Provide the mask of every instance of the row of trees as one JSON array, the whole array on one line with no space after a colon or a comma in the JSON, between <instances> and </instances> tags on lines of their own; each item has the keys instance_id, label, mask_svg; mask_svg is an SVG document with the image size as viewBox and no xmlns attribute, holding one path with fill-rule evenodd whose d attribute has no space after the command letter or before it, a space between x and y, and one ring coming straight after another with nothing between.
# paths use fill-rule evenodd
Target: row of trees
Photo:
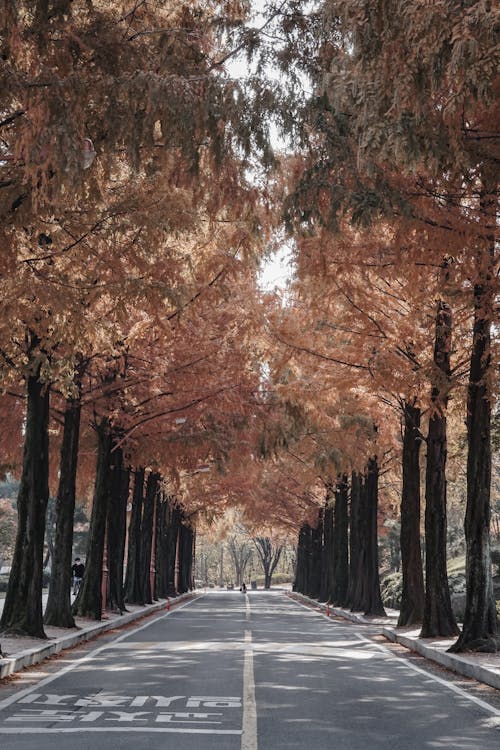
<instances>
[{"instance_id":1,"label":"row of trees","mask_svg":"<svg viewBox=\"0 0 500 750\"><path fill-rule=\"evenodd\" d=\"M164 476L166 494L178 497L191 521L200 513L210 522L229 506L242 505L250 528L320 528L311 544L326 550L329 595L342 599L346 564L346 477L351 477L351 561L364 567L356 577L376 582L373 530L379 476L383 477L381 511L401 501L401 545L405 595L401 622L423 620L426 634L456 633L446 594L447 427L466 422L467 468L467 603L464 627L456 648L497 648L497 628L490 568L491 435L496 353L492 330L498 286L496 239L498 83L494 9L484 1L414 4L393 0L375 6L367 0L268 3L259 25L250 26L248 4L239 2L135 3L31 2L7 2L1 28L0 200L3 264L0 336L3 430L1 438L2 465L22 466L18 532L8 596L16 605L1 623L4 631L41 633L39 614L44 527L49 488L57 485L61 527L71 524L75 492L94 486L89 574L76 609L96 615L105 539L122 540L127 467L147 473L145 497L158 496L152 485ZM256 279L261 249L283 238L282 217L292 237L297 275L284 300L260 293ZM420 540L420 446L427 446L425 477L426 599L423 609ZM270 182L257 170L275 163L267 130L272 117L291 142ZM231 79L225 64L244 50L255 74ZM122 542L110 541L112 569L120 571ZM279 83L269 79L270 62L284 73ZM145 500L141 523L149 530L150 501ZM148 530L141 544L146 558L153 538ZM117 573L110 598L121 605Z\"/></svg>"},{"instance_id":2,"label":"row of trees","mask_svg":"<svg viewBox=\"0 0 500 750\"><path fill-rule=\"evenodd\" d=\"M73 612L100 618L103 560L107 552L109 605L123 608L122 574L125 515L130 472L147 474L143 512L134 518L140 529L140 580L128 569L128 601L149 599L147 564L151 548L157 548L158 595L172 589L172 560L181 560L179 589L187 586L192 532L179 515L199 512L195 496L180 510L158 498L160 493L180 496L183 484L207 462L220 461L246 417L258 379L248 341L260 321L247 313L254 297L260 204L256 191L245 181L246 155L253 143L262 154L267 143L256 124L241 120L235 103L246 95L241 86L223 76L222 58L234 40L226 32L245 15L239 4L101 2L6 2L1 22L0 199L2 266L0 336L3 430L1 463L22 476L17 502L18 528L5 606L0 626L1 631L43 636L41 598L43 545L49 490L57 499L56 548L47 622L72 623L68 582L75 495L86 495L92 510L86 577ZM150 530L156 507L156 534Z\"/></svg>"},{"instance_id":3,"label":"row of trees","mask_svg":"<svg viewBox=\"0 0 500 750\"><path fill-rule=\"evenodd\" d=\"M401 460L401 548L405 595L401 622L423 621L423 635L452 635L458 633L449 602L446 568L446 503L447 421L451 410L466 423L467 463L467 504L465 518L467 599L463 629L455 648L497 649L498 629L490 566L491 424L495 387L493 326L498 285L496 236L498 201L498 51L490 25L497 14L488 3L407 4L397 0L382 4L326 0L300 13L304 43L286 47L284 60L293 48L297 68L312 81L313 95L308 97L296 123L304 153L291 161L287 216L297 235L297 277L291 306L276 317L276 337L283 347L286 371L280 361L283 395L305 411L320 435L328 431L362 412L371 418L374 432L371 449L338 439L338 472L361 472L370 486L370 462L377 460L386 472L397 457ZM426 445L425 492L426 569L424 602L420 546L420 446ZM400 422L401 438L389 432ZM317 461L318 451L307 456Z\"/></svg>"}]
</instances>

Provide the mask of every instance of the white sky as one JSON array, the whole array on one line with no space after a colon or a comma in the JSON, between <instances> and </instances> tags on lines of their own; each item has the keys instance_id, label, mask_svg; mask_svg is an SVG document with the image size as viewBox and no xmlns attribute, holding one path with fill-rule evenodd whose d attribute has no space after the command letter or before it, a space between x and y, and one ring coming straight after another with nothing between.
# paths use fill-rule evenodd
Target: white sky
<instances>
[{"instance_id":1,"label":"white sky","mask_svg":"<svg viewBox=\"0 0 500 750\"><path fill-rule=\"evenodd\" d=\"M293 276L292 252L289 241L284 240L282 246L274 253L262 262L261 271L259 277L259 285L263 291L284 291ZM253 73L244 55L229 60L226 65L229 74L235 78L246 78ZM258 27L266 21L264 12L267 0L254 0L251 4L252 8L253 18L250 25ZM282 150L286 147L284 142L280 140L276 128L270 122L271 140L276 151ZM278 78L278 72L270 69L269 74L271 78Z\"/></svg>"}]
</instances>

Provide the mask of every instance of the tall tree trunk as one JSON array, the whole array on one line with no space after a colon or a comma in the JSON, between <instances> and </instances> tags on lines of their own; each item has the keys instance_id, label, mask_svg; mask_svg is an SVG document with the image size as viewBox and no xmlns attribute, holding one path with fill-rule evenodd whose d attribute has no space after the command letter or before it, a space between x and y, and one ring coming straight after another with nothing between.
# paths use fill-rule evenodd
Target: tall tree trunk
<instances>
[{"instance_id":1,"label":"tall tree trunk","mask_svg":"<svg viewBox=\"0 0 500 750\"><path fill-rule=\"evenodd\" d=\"M293 590L305 595L307 586L306 582L307 578L308 559L310 552L309 546L310 536L310 528L308 524L303 524L299 531L296 555L295 577L293 585Z\"/></svg>"},{"instance_id":2,"label":"tall tree trunk","mask_svg":"<svg viewBox=\"0 0 500 750\"><path fill-rule=\"evenodd\" d=\"M363 607L365 615L385 615L380 589L378 550L378 482L379 474L377 458L369 459L366 483L366 508L368 527L365 542L365 566L367 587L366 592L366 600Z\"/></svg>"},{"instance_id":3,"label":"tall tree trunk","mask_svg":"<svg viewBox=\"0 0 500 750\"><path fill-rule=\"evenodd\" d=\"M407 626L422 623L425 597L420 537L421 512L420 487L420 447L421 443L420 428L421 413L419 407L405 401L404 410L404 421L402 473L401 526L400 538L402 577L402 594L398 626Z\"/></svg>"},{"instance_id":4,"label":"tall tree trunk","mask_svg":"<svg viewBox=\"0 0 500 750\"><path fill-rule=\"evenodd\" d=\"M366 616L385 616L380 590L380 584L378 564L378 463L376 457L369 460L365 479L361 486L360 497L359 553L358 566L358 581L353 597L353 610L358 611L363 611Z\"/></svg>"},{"instance_id":5,"label":"tall tree trunk","mask_svg":"<svg viewBox=\"0 0 500 750\"><path fill-rule=\"evenodd\" d=\"M467 501L465 521L466 555L466 603L462 634L451 650L455 652L469 650L492 652L500 650L499 629L491 573L490 532L491 510L490 500L491 490L491 416L492 400L490 380L491 360L491 327L494 320L494 292L493 288L494 272L496 213L497 208L496 183L492 181L489 186L487 180L482 198L483 211L490 221L489 249L479 253L477 261L479 279L474 288L474 326L467 401L467 427L468 449L467 472Z\"/></svg>"},{"instance_id":6,"label":"tall tree trunk","mask_svg":"<svg viewBox=\"0 0 500 750\"><path fill-rule=\"evenodd\" d=\"M179 530L181 519L181 509L176 505L174 505L170 516L170 520L167 532L167 544L168 554L166 562L167 566L167 596L177 596L176 568L177 564L177 557Z\"/></svg>"},{"instance_id":7,"label":"tall tree trunk","mask_svg":"<svg viewBox=\"0 0 500 750\"><path fill-rule=\"evenodd\" d=\"M360 496L362 479L358 472L352 472L351 479L350 527L349 544L349 578L346 605L350 607L354 612L354 603L357 599L357 590L360 573Z\"/></svg>"},{"instance_id":8,"label":"tall tree trunk","mask_svg":"<svg viewBox=\"0 0 500 750\"><path fill-rule=\"evenodd\" d=\"M129 525L127 564L125 587L125 601L132 604L144 604L143 593L141 582L141 530L144 487L145 472L144 468L139 468L134 471L134 483L131 515Z\"/></svg>"},{"instance_id":9,"label":"tall tree trunk","mask_svg":"<svg viewBox=\"0 0 500 750\"><path fill-rule=\"evenodd\" d=\"M311 547L310 566L308 586L308 590L307 595L312 598L319 599L322 575L322 552L323 530L323 512L321 509L318 514L318 520L316 526L312 529L311 538Z\"/></svg>"},{"instance_id":10,"label":"tall tree trunk","mask_svg":"<svg viewBox=\"0 0 500 750\"><path fill-rule=\"evenodd\" d=\"M141 533L141 585L143 593L143 601L148 604L153 603L150 571L153 537L154 517L156 500L158 492L159 474L155 472L151 472L148 477L146 485Z\"/></svg>"},{"instance_id":11,"label":"tall tree trunk","mask_svg":"<svg viewBox=\"0 0 500 750\"><path fill-rule=\"evenodd\" d=\"M334 537L333 541L334 555L333 603L342 607L346 605L347 601L348 579L349 572L348 561L348 488L347 477L339 478L335 494L334 521Z\"/></svg>"},{"instance_id":12,"label":"tall tree trunk","mask_svg":"<svg viewBox=\"0 0 500 750\"><path fill-rule=\"evenodd\" d=\"M27 403L22 475L17 501L18 527L15 547L4 607L0 623L0 631L4 633L45 638L42 610L42 579L45 520L49 494L48 482L49 452L48 426L49 422L49 387L39 381L41 365L38 365L34 374L27 376Z\"/></svg>"},{"instance_id":13,"label":"tall tree trunk","mask_svg":"<svg viewBox=\"0 0 500 750\"><path fill-rule=\"evenodd\" d=\"M129 471L124 467L123 450L119 448L112 451L111 457L110 492L107 519L107 558L109 577L107 609L121 613L125 612L123 577L124 554L126 537L126 511L128 499L129 483Z\"/></svg>"},{"instance_id":14,"label":"tall tree trunk","mask_svg":"<svg viewBox=\"0 0 500 750\"><path fill-rule=\"evenodd\" d=\"M48 599L44 619L45 624L60 627L75 627L71 606L71 572L76 482L81 411L80 397L68 399L66 403L60 461L60 472L56 506L56 522L55 545Z\"/></svg>"},{"instance_id":15,"label":"tall tree trunk","mask_svg":"<svg viewBox=\"0 0 500 750\"><path fill-rule=\"evenodd\" d=\"M323 533L322 562L322 575L320 595L320 601L333 602L334 575L334 553L333 546L334 530L333 525L334 515L334 511L332 503L333 497L333 493L331 483L328 483L327 487L324 512Z\"/></svg>"},{"instance_id":16,"label":"tall tree trunk","mask_svg":"<svg viewBox=\"0 0 500 750\"><path fill-rule=\"evenodd\" d=\"M432 391L432 411L429 421L427 444L425 530L426 548L426 580L425 603L421 637L448 636L457 635L459 631L452 610L448 583L446 546L447 536L447 503L446 480L447 436L446 413L450 375L450 358L452 323L451 310L445 302L439 301L437 310L434 361L437 373Z\"/></svg>"},{"instance_id":17,"label":"tall tree trunk","mask_svg":"<svg viewBox=\"0 0 500 750\"><path fill-rule=\"evenodd\" d=\"M94 493L86 556L85 571L81 587L73 606L73 615L99 620L102 616L102 577L107 513L109 501L110 485L111 450L112 444L109 420L104 416L96 428L98 441L96 474L94 488Z\"/></svg>"},{"instance_id":18,"label":"tall tree trunk","mask_svg":"<svg viewBox=\"0 0 500 750\"><path fill-rule=\"evenodd\" d=\"M193 554L193 542L194 536L191 528L183 523L181 523L179 531L180 536L179 543L179 577L178 594L185 593L190 590L191 586Z\"/></svg>"},{"instance_id":19,"label":"tall tree trunk","mask_svg":"<svg viewBox=\"0 0 500 750\"><path fill-rule=\"evenodd\" d=\"M167 496L163 496L158 500L157 511L157 517L155 541L156 553L155 598L166 598L168 594L168 529L171 512L170 504Z\"/></svg>"}]
</instances>

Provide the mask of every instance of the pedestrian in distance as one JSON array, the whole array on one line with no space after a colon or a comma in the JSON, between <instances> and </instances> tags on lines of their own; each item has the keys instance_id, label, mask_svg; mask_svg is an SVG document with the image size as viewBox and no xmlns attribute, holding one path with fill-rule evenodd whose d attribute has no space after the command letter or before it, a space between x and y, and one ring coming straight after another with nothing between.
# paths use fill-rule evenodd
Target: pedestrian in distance
<instances>
[{"instance_id":1,"label":"pedestrian in distance","mask_svg":"<svg viewBox=\"0 0 500 750\"><path fill-rule=\"evenodd\" d=\"M240 588L240 591L245 594L246 594L247 590L246 584L243 582Z\"/></svg>"},{"instance_id":2,"label":"pedestrian in distance","mask_svg":"<svg viewBox=\"0 0 500 750\"><path fill-rule=\"evenodd\" d=\"M76 597L80 588L84 573L85 569L85 565L81 561L80 557L77 557L72 567L73 594Z\"/></svg>"}]
</instances>

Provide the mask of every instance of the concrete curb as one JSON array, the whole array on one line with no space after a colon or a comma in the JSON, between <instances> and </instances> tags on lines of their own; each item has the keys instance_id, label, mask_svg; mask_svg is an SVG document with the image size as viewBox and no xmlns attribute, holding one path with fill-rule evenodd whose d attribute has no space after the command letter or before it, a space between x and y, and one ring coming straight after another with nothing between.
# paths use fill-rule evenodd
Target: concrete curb
<instances>
[{"instance_id":1,"label":"concrete curb","mask_svg":"<svg viewBox=\"0 0 500 750\"><path fill-rule=\"evenodd\" d=\"M434 643L398 631L396 627L391 627L388 623L376 618L368 618L360 614L322 603L298 593L294 592L287 595L291 598L306 604L312 605L326 613L328 608L331 615L340 617L358 624L378 627L380 634L389 640L400 644L434 662L466 677L472 678L480 682L500 690L500 657L493 655L489 655L498 661L498 666L488 667L474 661L474 659L487 658L487 655L478 654L464 655L448 653L445 649L456 639L448 640L440 647Z\"/></svg>"},{"instance_id":2,"label":"concrete curb","mask_svg":"<svg viewBox=\"0 0 500 750\"><path fill-rule=\"evenodd\" d=\"M0 680L19 671L24 668L38 663L60 652L92 639L105 632L123 627L131 622L142 618L152 613L167 609L168 607L195 596L191 591L169 600L161 600L151 605L147 605L139 610L80 628L71 633L42 642L40 646L33 647L17 653L10 657L0 658Z\"/></svg>"},{"instance_id":3,"label":"concrete curb","mask_svg":"<svg viewBox=\"0 0 500 750\"><path fill-rule=\"evenodd\" d=\"M483 665L474 663L465 656L458 654L451 654L429 643L424 640L399 633L394 628L386 627L381 627L381 634L392 642L396 642L417 653L447 668L464 676L471 678L500 690L500 662L498 669L484 667Z\"/></svg>"}]
</instances>

